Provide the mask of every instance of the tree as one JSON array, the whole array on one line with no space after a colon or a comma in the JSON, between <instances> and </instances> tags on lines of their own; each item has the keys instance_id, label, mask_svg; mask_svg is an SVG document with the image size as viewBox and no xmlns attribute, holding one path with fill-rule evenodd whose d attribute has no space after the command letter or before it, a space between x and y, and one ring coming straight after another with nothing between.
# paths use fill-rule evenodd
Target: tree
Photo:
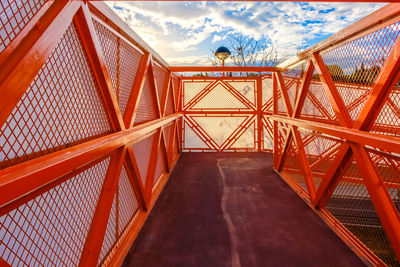
<instances>
[{"instance_id":1,"label":"tree","mask_svg":"<svg viewBox=\"0 0 400 267\"><path fill-rule=\"evenodd\" d=\"M268 46L265 44L258 41L251 37L247 37L242 35L234 35L236 36L231 36L228 42L228 47L231 51L230 61L228 61L226 65L237 66L245 66L249 67L254 66L275 66L287 58L286 54L280 54L275 46ZM212 56L210 60L213 66L216 66L221 64L219 60ZM240 76L253 76L258 75L257 73L239 73ZM227 76L232 76L232 74L228 72ZM212 55L215 53L212 51Z\"/></svg>"}]
</instances>

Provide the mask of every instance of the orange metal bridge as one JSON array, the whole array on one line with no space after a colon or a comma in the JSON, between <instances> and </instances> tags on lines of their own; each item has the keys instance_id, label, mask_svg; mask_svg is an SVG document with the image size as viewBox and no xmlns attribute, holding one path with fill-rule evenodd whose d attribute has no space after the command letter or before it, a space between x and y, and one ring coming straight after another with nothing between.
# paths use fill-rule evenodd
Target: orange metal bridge
<instances>
[{"instance_id":1,"label":"orange metal bridge","mask_svg":"<svg viewBox=\"0 0 400 267\"><path fill-rule=\"evenodd\" d=\"M102 2L46 0L24 1L4 0L0 5L0 263L13 266L36 265L72 266L117 265L123 262L181 155L186 152L247 152L273 153L273 169L365 263L373 265L399 265L400 249L400 4L390 4L276 67L171 67ZM261 74L255 77L187 77L184 72L256 72Z\"/></svg>"}]
</instances>

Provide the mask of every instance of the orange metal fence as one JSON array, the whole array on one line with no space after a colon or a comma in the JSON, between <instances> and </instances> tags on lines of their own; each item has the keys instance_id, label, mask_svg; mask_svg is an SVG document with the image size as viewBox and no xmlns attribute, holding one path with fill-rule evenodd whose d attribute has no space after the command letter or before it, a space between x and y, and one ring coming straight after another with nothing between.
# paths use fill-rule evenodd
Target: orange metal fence
<instances>
[{"instance_id":1,"label":"orange metal fence","mask_svg":"<svg viewBox=\"0 0 400 267\"><path fill-rule=\"evenodd\" d=\"M262 116L262 94L267 94L273 87L263 86L267 84L267 80L271 80L271 75L265 75L264 77L250 78L202 78L182 79L182 98L184 118L183 123L182 145L183 151L272 151L272 128L266 123L268 119Z\"/></svg>"},{"instance_id":2,"label":"orange metal fence","mask_svg":"<svg viewBox=\"0 0 400 267\"><path fill-rule=\"evenodd\" d=\"M326 221L355 251L373 263L396 265L400 256L400 141L399 137L400 103L399 79L400 70L400 6L395 4L385 7L325 41L299 54L296 60L284 62L277 68L204 68L200 71L258 71L271 73L255 77L188 78L176 76L173 72L201 70L195 67L170 67L104 4L81 1L48 1L24 2L8 0L0 3L5 15L0 19L0 126L0 257L4 263L15 265L87 265L121 263L164 185L181 151L274 151L274 168Z\"/></svg>"},{"instance_id":3,"label":"orange metal fence","mask_svg":"<svg viewBox=\"0 0 400 267\"><path fill-rule=\"evenodd\" d=\"M392 5L383 8L321 43L300 54L297 61L281 65L282 71L274 74L274 89L273 114L270 118L274 121L274 165L276 170L315 207L342 237L377 264L384 262L390 265L398 265L400 256L400 153L399 125L400 117L399 87L400 69L400 6ZM288 77L298 80L301 84L300 88L293 86ZM380 258L375 260L368 249ZM355 241L354 235L359 241Z\"/></svg>"},{"instance_id":4,"label":"orange metal fence","mask_svg":"<svg viewBox=\"0 0 400 267\"><path fill-rule=\"evenodd\" d=\"M176 112L178 105L179 79L169 71L166 63L102 3L88 4L83 1L10 1L1 1L0 40L1 127L0 136L0 261L14 266L52 265L57 266L92 265L106 263L121 263L134 238L147 216L176 161L180 152L178 124L182 116Z\"/></svg>"}]
</instances>

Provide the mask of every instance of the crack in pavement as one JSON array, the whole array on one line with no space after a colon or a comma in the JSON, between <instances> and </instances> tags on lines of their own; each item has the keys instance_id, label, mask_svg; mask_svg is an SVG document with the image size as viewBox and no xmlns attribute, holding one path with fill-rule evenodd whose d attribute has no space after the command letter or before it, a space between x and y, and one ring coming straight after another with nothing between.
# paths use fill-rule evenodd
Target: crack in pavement
<instances>
[{"instance_id":1,"label":"crack in pavement","mask_svg":"<svg viewBox=\"0 0 400 267\"><path fill-rule=\"evenodd\" d=\"M217 165L219 173L221 177L223 188L223 190L221 200L221 207L223 215L223 217L226 223L229 233L231 245L231 266L234 267L241 267L240 259L238 251L239 240L238 238L236 229L234 225L231 217L227 210L228 197L228 193L229 189L226 185L226 176L221 165L219 164L225 159L217 159Z\"/></svg>"}]
</instances>

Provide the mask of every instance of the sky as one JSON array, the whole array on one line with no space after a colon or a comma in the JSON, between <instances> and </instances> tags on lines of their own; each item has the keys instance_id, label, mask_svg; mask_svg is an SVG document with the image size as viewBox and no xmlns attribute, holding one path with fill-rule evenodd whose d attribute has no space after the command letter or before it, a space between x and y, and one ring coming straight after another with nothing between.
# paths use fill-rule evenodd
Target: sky
<instances>
[{"instance_id":1,"label":"sky","mask_svg":"<svg viewBox=\"0 0 400 267\"><path fill-rule=\"evenodd\" d=\"M213 50L222 45L227 46L232 36L239 35L253 38L268 46L273 46L283 55L294 56L298 51L311 46L323 40L361 18L384 6L380 3L327 3L281 2L194 2L190 1L176 2L141 1L131 2L110 2L106 3L137 33L171 65L210 65L210 58Z\"/></svg>"}]
</instances>

